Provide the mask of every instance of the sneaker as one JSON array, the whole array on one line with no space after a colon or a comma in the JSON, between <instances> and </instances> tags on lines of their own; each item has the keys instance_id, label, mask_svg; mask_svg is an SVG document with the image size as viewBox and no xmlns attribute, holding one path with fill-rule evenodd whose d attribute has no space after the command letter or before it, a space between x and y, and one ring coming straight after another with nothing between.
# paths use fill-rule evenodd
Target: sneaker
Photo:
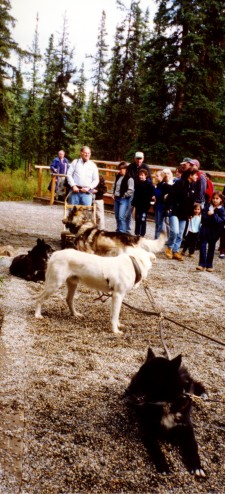
<instances>
[{"instance_id":1,"label":"sneaker","mask_svg":"<svg viewBox=\"0 0 225 494\"><path fill-rule=\"evenodd\" d=\"M202 266L198 266L197 265L196 270L200 271L204 271L205 269L206 268Z\"/></svg>"},{"instance_id":2,"label":"sneaker","mask_svg":"<svg viewBox=\"0 0 225 494\"><path fill-rule=\"evenodd\" d=\"M165 251L165 255L166 253L167 258L172 259L173 257L172 249L168 247L167 247Z\"/></svg>"},{"instance_id":3,"label":"sneaker","mask_svg":"<svg viewBox=\"0 0 225 494\"><path fill-rule=\"evenodd\" d=\"M190 259L191 258L194 258L195 257L194 254L189 254Z\"/></svg>"},{"instance_id":4,"label":"sneaker","mask_svg":"<svg viewBox=\"0 0 225 494\"><path fill-rule=\"evenodd\" d=\"M221 253L219 256L219 258L224 259L225 258L225 254Z\"/></svg>"},{"instance_id":5,"label":"sneaker","mask_svg":"<svg viewBox=\"0 0 225 494\"><path fill-rule=\"evenodd\" d=\"M182 253L177 252L173 253L173 254L172 258L177 260L180 261L184 261L184 259L182 255L180 254Z\"/></svg>"},{"instance_id":6,"label":"sneaker","mask_svg":"<svg viewBox=\"0 0 225 494\"><path fill-rule=\"evenodd\" d=\"M214 270L213 268L206 268L206 271L211 272L215 271Z\"/></svg>"}]
</instances>

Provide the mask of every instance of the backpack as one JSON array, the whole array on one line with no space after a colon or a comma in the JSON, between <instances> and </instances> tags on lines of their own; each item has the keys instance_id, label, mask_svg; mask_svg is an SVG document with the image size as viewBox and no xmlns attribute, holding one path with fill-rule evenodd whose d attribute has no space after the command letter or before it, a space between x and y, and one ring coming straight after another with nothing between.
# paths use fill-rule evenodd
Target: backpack
<instances>
[{"instance_id":1,"label":"backpack","mask_svg":"<svg viewBox=\"0 0 225 494\"><path fill-rule=\"evenodd\" d=\"M206 201L210 202L212 197L212 195L214 192L214 187L212 182L209 177L208 178L206 174L206 189L205 193Z\"/></svg>"}]
</instances>

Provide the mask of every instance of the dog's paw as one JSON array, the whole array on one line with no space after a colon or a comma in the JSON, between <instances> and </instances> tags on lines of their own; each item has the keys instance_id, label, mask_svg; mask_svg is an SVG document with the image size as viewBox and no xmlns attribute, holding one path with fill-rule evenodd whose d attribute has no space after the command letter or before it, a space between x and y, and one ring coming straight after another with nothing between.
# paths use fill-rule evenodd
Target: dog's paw
<instances>
[{"instance_id":1,"label":"dog's paw","mask_svg":"<svg viewBox=\"0 0 225 494\"><path fill-rule=\"evenodd\" d=\"M113 333L117 335L121 335L124 333L120 330L118 329L120 328L115 328L114 330L113 328Z\"/></svg>"},{"instance_id":2,"label":"dog's paw","mask_svg":"<svg viewBox=\"0 0 225 494\"><path fill-rule=\"evenodd\" d=\"M206 475L203 469L201 468L197 469L193 470L192 469L191 474L194 475L199 478L205 478L206 476Z\"/></svg>"},{"instance_id":3,"label":"dog's paw","mask_svg":"<svg viewBox=\"0 0 225 494\"><path fill-rule=\"evenodd\" d=\"M39 314L35 314L35 318L38 319L43 319L43 315Z\"/></svg>"},{"instance_id":4,"label":"dog's paw","mask_svg":"<svg viewBox=\"0 0 225 494\"><path fill-rule=\"evenodd\" d=\"M77 311L74 311L74 313L72 315L76 317L83 318L84 318L84 315L81 313Z\"/></svg>"}]
</instances>

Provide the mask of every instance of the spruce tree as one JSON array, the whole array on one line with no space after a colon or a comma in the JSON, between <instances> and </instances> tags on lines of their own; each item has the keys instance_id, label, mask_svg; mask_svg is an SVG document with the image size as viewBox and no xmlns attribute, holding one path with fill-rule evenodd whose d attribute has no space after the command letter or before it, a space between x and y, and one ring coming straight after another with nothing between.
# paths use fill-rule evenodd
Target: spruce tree
<instances>
[{"instance_id":1,"label":"spruce tree","mask_svg":"<svg viewBox=\"0 0 225 494\"><path fill-rule=\"evenodd\" d=\"M11 53L18 54L22 53L17 43L13 40L11 32L15 25L15 19L10 13L11 5L9 0L0 0L0 123L1 127L0 140L0 169L4 169L5 165L10 164L10 154L12 154L12 145L11 138L15 139L15 134L12 134L12 129L10 126L10 117L12 124L13 113L13 109L16 104L16 98L13 92L12 86L16 78L19 78L19 72L14 64L10 62Z\"/></svg>"},{"instance_id":2,"label":"spruce tree","mask_svg":"<svg viewBox=\"0 0 225 494\"><path fill-rule=\"evenodd\" d=\"M144 132L145 140L149 139L151 156L155 159L160 158L163 153L163 158L172 164L178 160L184 155L191 155L199 158L204 167L220 166L222 149L224 149L224 138L220 130L220 124L223 117L220 104L221 98L224 93L225 22L224 13L224 1L215 0L200 2L196 0L169 1L161 0L155 19L155 32L148 44L148 56L149 66L146 81L148 88L144 98L149 108L149 114L140 130Z\"/></svg>"},{"instance_id":3,"label":"spruce tree","mask_svg":"<svg viewBox=\"0 0 225 494\"><path fill-rule=\"evenodd\" d=\"M127 12L123 22L117 28L113 50L113 55L109 72L108 95L105 111L106 111L106 127L111 129L110 135L108 141L108 153L113 154L113 159L120 159L133 154L132 145L137 141L138 133L138 121L137 114L139 110L140 101L141 75L140 69L142 65L142 53L145 31L145 20L139 6L140 2L132 1L130 8Z\"/></svg>"}]
</instances>

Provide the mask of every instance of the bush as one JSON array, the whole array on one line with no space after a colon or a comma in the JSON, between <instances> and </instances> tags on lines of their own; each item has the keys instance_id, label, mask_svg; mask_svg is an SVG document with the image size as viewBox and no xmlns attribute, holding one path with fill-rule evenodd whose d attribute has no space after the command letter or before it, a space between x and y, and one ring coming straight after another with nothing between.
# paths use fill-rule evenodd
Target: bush
<instances>
[{"instance_id":1,"label":"bush","mask_svg":"<svg viewBox=\"0 0 225 494\"><path fill-rule=\"evenodd\" d=\"M2 201L11 201L32 200L37 193L38 183L38 171L36 170L34 171L32 176L28 177L25 176L24 170L20 169L14 170L5 169L7 170L0 172L0 197ZM49 172L43 174L42 187L43 191L47 193L47 189L50 179Z\"/></svg>"}]
</instances>

